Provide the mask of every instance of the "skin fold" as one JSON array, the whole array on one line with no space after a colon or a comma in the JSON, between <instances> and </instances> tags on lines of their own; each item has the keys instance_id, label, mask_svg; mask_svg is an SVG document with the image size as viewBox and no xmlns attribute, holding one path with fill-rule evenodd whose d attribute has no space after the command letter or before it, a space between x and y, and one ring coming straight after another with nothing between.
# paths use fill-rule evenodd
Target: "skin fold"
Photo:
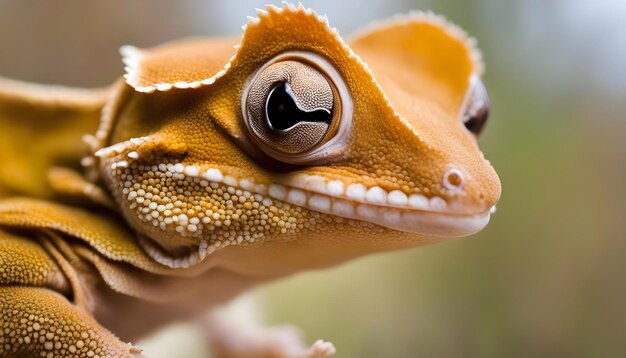
<instances>
[{"instance_id":1,"label":"skin fold","mask_svg":"<svg viewBox=\"0 0 626 358\"><path fill-rule=\"evenodd\" d=\"M475 124L485 124L488 100L479 79L484 68L473 40L442 18L429 13L414 13L370 26L346 42L314 11L286 4L281 8L269 7L248 20L241 38L187 39L146 50L122 47L127 75L102 91L34 85L0 79L0 243L0 357L123 357L141 354L130 342L173 320L190 319L258 284L304 270L329 267L369 253L412 247L475 233L485 226L500 195L500 180L477 146ZM285 332L264 330L242 331L216 319L204 325L217 357L329 357L335 353L332 344L320 340L307 349ZM287 83L280 98L270 102L271 88ZM294 121L294 113L311 121ZM290 117L282 117L286 107Z\"/></svg>"}]
</instances>

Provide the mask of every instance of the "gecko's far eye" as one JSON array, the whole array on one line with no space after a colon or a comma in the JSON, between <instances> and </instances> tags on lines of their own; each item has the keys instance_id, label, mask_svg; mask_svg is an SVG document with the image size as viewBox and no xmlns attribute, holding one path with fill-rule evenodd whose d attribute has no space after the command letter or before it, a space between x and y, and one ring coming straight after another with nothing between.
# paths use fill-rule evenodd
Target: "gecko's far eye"
<instances>
[{"instance_id":1,"label":"gecko's far eye","mask_svg":"<svg viewBox=\"0 0 626 358\"><path fill-rule=\"evenodd\" d=\"M490 107L490 103L488 95L483 83L478 76L473 76L470 82L470 88L465 103L461 119L467 129L476 136L480 135L488 119Z\"/></svg>"},{"instance_id":2,"label":"gecko's far eye","mask_svg":"<svg viewBox=\"0 0 626 358\"><path fill-rule=\"evenodd\" d=\"M326 145L331 143L336 151L338 145L342 145L336 138L339 133L348 130L344 123L346 114L351 112L345 106L345 99L347 91L343 82L334 69L326 62L314 55L289 55L285 54L274 59L264 66L253 76L244 92L242 100L244 125L250 137L264 152L278 160L294 164L312 163L317 159L328 156L328 150L319 150Z\"/></svg>"}]
</instances>

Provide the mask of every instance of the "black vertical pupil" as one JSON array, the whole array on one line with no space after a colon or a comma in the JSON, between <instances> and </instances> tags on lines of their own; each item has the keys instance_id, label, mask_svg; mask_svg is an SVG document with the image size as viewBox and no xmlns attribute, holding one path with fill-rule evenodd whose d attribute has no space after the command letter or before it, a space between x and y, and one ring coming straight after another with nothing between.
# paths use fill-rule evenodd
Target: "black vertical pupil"
<instances>
[{"instance_id":1,"label":"black vertical pupil","mask_svg":"<svg viewBox=\"0 0 626 358\"><path fill-rule=\"evenodd\" d=\"M319 109L312 111L305 111L299 108L290 94L287 90L287 85L283 83L275 87L270 91L266 105L266 110L267 120L273 130L286 130L301 122L320 122L331 123L332 115L327 109Z\"/></svg>"}]
</instances>

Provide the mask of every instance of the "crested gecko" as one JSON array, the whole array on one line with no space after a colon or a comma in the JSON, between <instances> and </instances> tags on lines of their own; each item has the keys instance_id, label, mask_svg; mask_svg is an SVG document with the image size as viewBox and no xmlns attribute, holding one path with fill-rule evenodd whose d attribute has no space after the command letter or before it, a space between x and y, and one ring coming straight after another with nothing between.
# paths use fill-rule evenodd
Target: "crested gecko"
<instances>
[{"instance_id":1,"label":"crested gecko","mask_svg":"<svg viewBox=\"0 0 626 358\"><path fill-rule=\"evenodd\" d=\"M476 233L487 224L502 190L497 175L476 144L487 118L490 103L480 78L484 68L475 41L445 19L431 13L416 12L371 25L345 42L325 18L302 6L285 5L258 10L257 17L249 17L241 38L185 39L146 50L124 45L121 50L126 68L125 78L102 90L84 90L0 80L0 222L0 357L126 357L140 354L140 349L128 342L171 320L192 317L258 284L304 270L329 267L369 253L407 248ZM260 329L248 340L222 321L208 325L217 356L268 357L330 357L336 352L331 342L317 341L309 348Z\"/></svg>"}]
</instances>

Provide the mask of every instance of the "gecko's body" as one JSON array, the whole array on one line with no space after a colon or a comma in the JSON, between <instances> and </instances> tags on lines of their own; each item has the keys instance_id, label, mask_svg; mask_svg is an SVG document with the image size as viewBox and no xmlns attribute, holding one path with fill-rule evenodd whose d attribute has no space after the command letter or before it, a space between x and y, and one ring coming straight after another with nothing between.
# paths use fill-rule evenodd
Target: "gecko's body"
<instances>
[{"instance_id":1,"label":"gecko's body","mask_svg":"<svg viewBox=\"0 0 626 358\"><path fill-rule=\"evenodd\" d=\"M0 356L127 356L139 351L125 342L171 320L190 317L258 283L308 269L331 266L368 253L410 247L477 232L484 227L500 194L499 179L476 145L476 135L486 120L487 98L479 78L482 72L479 52L462 31L431 14L414 14L374 26L345 43L324 19L309 10L288 6L272 8L249 20L242 39L185 40L149 50L123 48L127 77L104 91L65 90L34 86L5 80L0 83L0 239ZM321 342L309 350L258 347L258 354L328 356L334 349ZM87 144L87 156L81 146L81 136Z\"/></svg>"}]
</instances>

